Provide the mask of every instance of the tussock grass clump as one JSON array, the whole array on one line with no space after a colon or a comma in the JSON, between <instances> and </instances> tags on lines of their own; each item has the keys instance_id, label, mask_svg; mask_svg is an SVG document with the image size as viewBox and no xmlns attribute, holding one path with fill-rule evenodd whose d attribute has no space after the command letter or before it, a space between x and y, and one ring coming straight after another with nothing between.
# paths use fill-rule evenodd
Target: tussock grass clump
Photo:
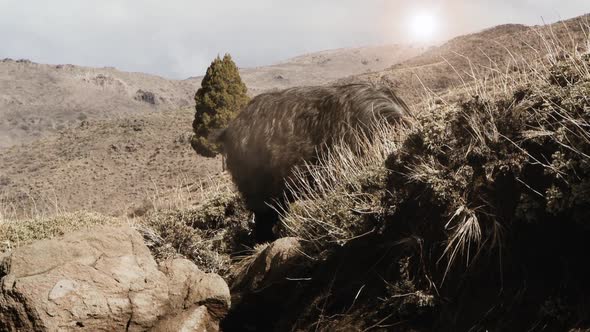
<instances>
[{"instance_id":1,"label":"tussock grass clump","mask_svg":"<svg viewBox=\"0 0 590 332\"><path fill-rule=\"evenodd\" d=\"M374 218L382 212L380 199L385 190L388 173L383 164L388 155L396 151L406 129L400 126L394 127L385 123L376 125L373 138L360 137L355 147L345 144L340 144L325 152L317 164L307 164L296 169L293 178L289 180L287 187L294 200L287 211L282 211L282 234L294 235L306 240L319 252L331 245L341 245L357 237L374 232L380 225L381 220Z\"/></svg>"},{"instance_id":2,"label":"tussock grass clump","mask_svg":"<svg viewBox=\"0 0 590 332\"><path fill-rule=\"evenodd\" d=\"M330 286L319 297L310 295L318 309L298 313L308 317L296 324L321 329L334 329L350 315L362 316L368 327L396 326L401 330L533 330L537 329L558 330L587 326L590 270L585 262L589 247L590 228L590 56L577 53L527 64L523 70L497 77L491 76L459 91L457 102L437 101L417 115L409 128L381 128L379 136L362 147L362 158L348 147L341 147L324 156L322 164L301 168L293 183L296 200L283 218L284 232L307 239L308 252L317 258L316 278L326 277L328 266L337 267L326 281Z\"/></svg>"},{"instance_id":3,"label":"tussock grass clump","mask_svg":"<svg viewBox=\"0 0 590 332\"><path fill-rule=\"evenodd\" d=\"M72 213L62 213L50 216L40 216L21 219L5 219L0 221L0 253L32 242L37 240L48 239L61 236L69 233L102 225L111 225L122 224L121 220L95 213L87 212L76 212Z\"/></svg>"},{"instance_id":4,"label":"tussock grass clump","mask_svg":"<svg viewBox=\"0 0 590 332\"><path fill-rule=\"evenodd\" d=\"M162 260L179 255L190 259L202 270L206 272L214 272L224 276L228 275L233 255L246 250L252 246L250 232L250 213L245 209L241 200L235 192L227 191L211 192L211 197L192 208L155 210L147 214L143 219L139 228L157 260Z\"/></svg>"}]
</instances>

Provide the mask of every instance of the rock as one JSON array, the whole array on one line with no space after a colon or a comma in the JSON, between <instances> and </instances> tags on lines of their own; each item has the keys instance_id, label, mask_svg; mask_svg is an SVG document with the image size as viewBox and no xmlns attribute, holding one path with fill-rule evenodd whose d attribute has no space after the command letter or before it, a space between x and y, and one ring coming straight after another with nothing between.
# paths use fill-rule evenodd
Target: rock
<instances>
[{"instance_id":1,"label":"rock","mask_svg":"<svg viewBox=\"0 0 590 332\"><path fill-rule=\"evenodd\" d=\"M223 322L222 329L236 331L247 330L272 331L274 325L287 308L289 301L300 288L301 283L307 283L307 259L301 250L301 244L299 238L280 238L267 246L242 264L241 268L233 275L232 290L232 308L228 315Z\"/></svg>"},{"instance_id":2,"label":"rock","mask_svg":"<svg viewBox=\"0 0 590 332\"><path fill-rule=\"evenodd\" d=\"M202 272L190 261L186 259L174 259L163 262L159 269L169 277L169 292L171 307L171 312L179 312L179 314L172 315L158 322L152 330L154 332L181 331L185 332L194 331L219 331L219 321L227 314L230 304L230 294L228 286L220 276Z\"/></svg>"},{"instance_id":3,"label":"rock","mask_svg":"<svg viewBox=\"0 0 590 332\"><path fill-rule=\"evenodd\" d=\"M172 322L183 331L217 330L219 320L226 314L230 304L229 289L219 275L203 273L190 261L183 259L175 259L163 262L159 268L138 232L128 227L101 227L89 231L73 233L60 239L44 240L19 248L0 257L0 331L60 331L64 330L97 331L143 331L153 329L161 332L166 322Z\"/></svg>"},{"instance_id":4,"label":"rock","mask_svg":"<svg viewBox=\"0 0 590 332\"><path fill-rule=\"evenodd\" d=\"M144 102L153 105L157 104L156 103L156 96L153 92L140 89L136 92L134 99L138 101Z\"/></svg>"},{"instance_id":5,"label":"rock","mask_svg":"<svg viewBox=\"0 0 590 332\"><path fill-rule=\"evenodd\" d=\"M227 314L231 301L229 288L223 279L219 275L201 272L197 266L187 259L174 259L163 262L160 266L160 270L164 272L169 278L169 293L171 301L174 305L173 310L185 308L189 307L194 304L205 305L213 316L221 319Z\"/></svg>"},{"instance_id":6,"label":"rock","mask_svg":"<svg viewBox=\"0 0 590 332\"><path fill-rule=\"evenodd\" d=\"M165 319L159 322L156 327L151 330L153 332L168 332L173 331L192 332L219 331L219 326L216 320L211 317L206 306L197 306L195 309L182 311L179 315Z\"/></svg>"},{"instance_id":7,"label":"rock","mask_svg":"<svg viewBox=\"0 0 590 332\"><path fill-rule=\"evenodd\" d=\"M271 284L283 281L294 264L300 262L302 255L300 239L292 237L288 237L278 239L269 245L254 257L252 258L252 262L238 272L232 284L232 289L243 291L253 292L267 287Z\"/></svg>"}]
</instances>

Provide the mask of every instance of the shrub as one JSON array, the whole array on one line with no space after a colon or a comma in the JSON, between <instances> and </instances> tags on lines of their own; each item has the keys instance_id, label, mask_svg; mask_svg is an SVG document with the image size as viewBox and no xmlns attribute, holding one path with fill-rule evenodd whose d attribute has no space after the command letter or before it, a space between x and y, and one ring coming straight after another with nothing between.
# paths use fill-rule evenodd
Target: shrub
<instances>
[{"instance_id":1,"label":"shrub","mask_svg":"<svg viewBox=\"0 0 590 332\"><path fill-rule=\"evenodd\" d=\"M213 157L220 152L220 146L215 141L216 137L248 102L247 89L240 77L238 69L228 53L223 58L217 57L213 61L207 70L206 74L201 83L201 87L195 94L196 110L193 126L194 135L191 144L194 150L201 155L208 157Z\"/></svg>"},{"instance_id":2,"label":"shrub","mask_svg":"<svg viewBox=\"0 0 590 332\"><path fill-rule=\"evenodd\" d=\"M203 271L217 273L224 277L228 275L233 255L250 248L253 244L250 239L249 214L244 207L238 195L232 192L213 193L211 197L193 208L177 209L155 210L147 214L138 229L143 234L148 246L159 261L176 256L182 256L191 260Z\"/></svg>"}]
</instances>

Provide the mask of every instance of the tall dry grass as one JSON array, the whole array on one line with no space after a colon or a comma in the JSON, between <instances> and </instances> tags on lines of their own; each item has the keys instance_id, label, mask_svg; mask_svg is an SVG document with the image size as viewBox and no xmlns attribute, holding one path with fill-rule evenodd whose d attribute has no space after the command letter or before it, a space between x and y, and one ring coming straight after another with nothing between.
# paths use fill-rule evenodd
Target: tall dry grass
<instances>
[{"instance_id":1,"label":"tall dry grass","mask_svg":"<svg viewBox=\"0 0 590 332\"><path fill-rule=\"evenodd\" d=\"M387 174L384 168L384 161L390 154L398 152L402 141L411 125L394 127L384 123L377 123L372 131L374 136L372 137L358 133L358 145L354 147L344 144L338 144L332 149L321 155L318 163L307 163L295 169L293 177L288 181L287 189L295 202L290 206L289 210L279 210L285 233L299 237L319 247L326 243L335 243L341 245L370 231L361 221L363 215L377 213L380 208L378 198L372 190L371 186L381 186L386 179Z\"/></svg>"},{"instance_id":2,"label":"tall dry grass","mask_svg":"<svg viewBox=\"0 0 590 332\"><path fill-rule=\"evenodd\" d=\"M566 33L558 36L550 29L547 35L538 29L538 35L543 41L544 49L536 50L537 58L524 57L506 50L506 54L511 60L501 66L492 62L484 65L470 63L469 71L460 73L456 68L457 76L468 75L472 80L464 81L461 88L438 95L424 87L428 98L414 107L416 118L406 127L379 125L373 138L361 137L358 148L340 145L321 156L319 163L305 165L297 169L288 189L295 200L288 210L280 210L285 234L301 237L320 253L334 246L341 246L350 241L376 231L381 225L382 196L387 194L387 178L390 170L385 167L387 157L407 153L402 147L410 135L422 132L427 149L449 149L440 139L449 128L442 111L454 113L454 117L461 118L470 137L466 137L466 156L475 149L483 151L499 144L514 146L533 163L537 163L551 172L563 172L546 160L537 160L524 146L527 140L542 136L549 136L559 145L588 161L590 156L576 147L570 140L571 136L559 134L563 132L573 135L586 144L590 143L590 124L583 118L558 105L552 99L552 92L546 92L553 86L570 86L580 79L590 80L590 23L582 26L586 42L581 44L565 29ZM491 217L483 206L473 204L465 195L451 196L452 205L444 226L448 235L441 259L447 262L445 275L460 257L468 264L486 248L495 248L501 250L504 228L498 220L484 227L481 222ZM497 107L491 103L481 103L483 109L461 108L456 104L469 99L485 101L510 100L523 89L536 96L540 96L545 104L555 106L556 111L549 119L544 113L532 114L537 123L514 135L524 138L518 141L503 134L498 125L501 121ZM417 159L406 165L403 176L408 183L426 183L431 187L448 185L441 177L441 165L431 157ZM525 100L515 111L529 107ZM517 105L504 105L511 109ZM404 182L394 184L403 187ZM444 195L444 188L438 192ZM522 183L532 189L532 185Z\"/></svg>"}]
</instances>

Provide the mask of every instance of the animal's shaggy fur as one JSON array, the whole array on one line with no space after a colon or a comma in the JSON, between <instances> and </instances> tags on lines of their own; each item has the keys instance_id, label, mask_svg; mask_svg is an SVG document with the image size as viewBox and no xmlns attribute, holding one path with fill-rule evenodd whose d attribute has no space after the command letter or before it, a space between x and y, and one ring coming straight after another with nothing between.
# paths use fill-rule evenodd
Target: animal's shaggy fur
<instances>
[{"instance_id":1,"label":"animal's shaggy fur","mask_svg":"<svg viewBox=\"0 0 590 332\"><path fill-rule=\"evenodd\" d=\"M371 124L384 119L395 124L410 112L405 103L389 88L366 83L335 86L297 87L281 91L262 94L254 98L229 125L219 138L226 156L227 166L248 207L255 212L257 239L262 240L272 239L272 227L277 218L267 203L272 203L283 198L287 179L295 166L304 162L313 162L317 157L318 151L331 147L335 143L342 140L348 144L354 144L356 130L361 130L370 135Z\"/></svg>"}]
</instances>

